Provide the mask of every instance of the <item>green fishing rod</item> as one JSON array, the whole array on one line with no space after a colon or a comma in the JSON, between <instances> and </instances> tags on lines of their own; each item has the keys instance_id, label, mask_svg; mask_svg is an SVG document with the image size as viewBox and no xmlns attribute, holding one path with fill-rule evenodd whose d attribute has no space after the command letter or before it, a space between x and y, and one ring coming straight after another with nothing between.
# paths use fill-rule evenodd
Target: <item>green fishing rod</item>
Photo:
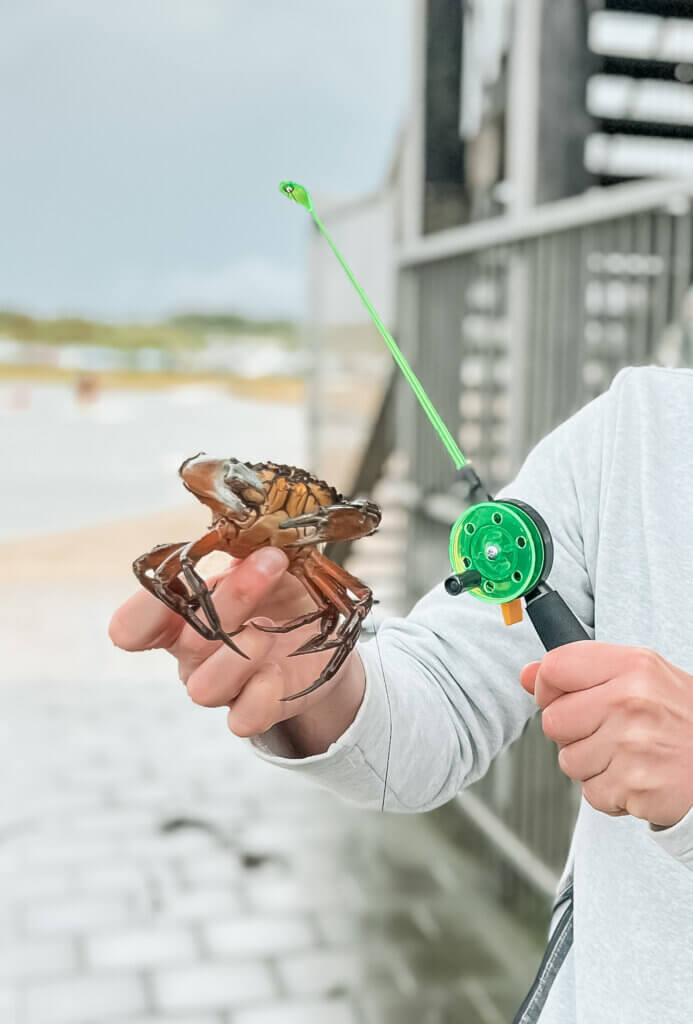
<instances>
[{"instance_id":1,"label":"green fishing rod","mask_svg":"<svg viewBox=\"0 0 693 1024\"><path fill-rule=\"evenodd\" d=\"M553 563L553 541L547 525L538 512L525 502L508 499L500 501L493 499L464 455L408 362L355 277L316 211L308 190L295 181L281 181L279 188L282 193L306 209L339 262L453 462L459 478L469 485L468 508L452 526L449 543L449 555L452 573L445 581L445 590L453 596L468 592L480 600L500 605L507 626L522 620L522 597L530 618L546 650L588 637L583 627L563 599L546 581Z\"/></svg>"}]
</instances>

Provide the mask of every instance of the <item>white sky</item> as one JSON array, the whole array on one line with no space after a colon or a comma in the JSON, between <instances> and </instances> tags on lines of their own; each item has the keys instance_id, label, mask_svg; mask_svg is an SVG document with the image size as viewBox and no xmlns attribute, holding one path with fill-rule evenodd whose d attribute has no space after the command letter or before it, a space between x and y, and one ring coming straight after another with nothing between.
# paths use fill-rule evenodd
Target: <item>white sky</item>
<instances>
[{"instance_id":1,"label":"white sky","mask_svg":"<svg viewBox=\"0 0 693 1024\"><path fill-rule=\"evenodd\" d=\"M276 190L280 179L290 177L305 183L315 195L353 196L376 187L387 168L409 98L409 0L0 0L0 306L42 314L70 313L119 318L156 316L185 308L237 310L254 315L299 314L303 311L305 250L310 218Z\"/></svg>"}]
</instances>

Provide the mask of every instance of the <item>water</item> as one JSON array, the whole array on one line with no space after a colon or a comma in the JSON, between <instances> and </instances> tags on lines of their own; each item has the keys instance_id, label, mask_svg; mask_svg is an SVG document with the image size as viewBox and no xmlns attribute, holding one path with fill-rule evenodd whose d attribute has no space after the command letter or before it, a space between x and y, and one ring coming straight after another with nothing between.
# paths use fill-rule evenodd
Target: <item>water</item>
<instances>
[{"instance_id":1,"label":"water","mask_svg":"<svg viewBox=\"0 0 693 1024\"><path fill-rule=\"evenodd\" d=\"M192 499L183 489L176 470L183 460L199 451L251 461L268 460L304 465L306 447L303 408L297 405L250 400L234 396L219 387L184 386L169 390L108 390L92 403L79 403L70 387L12 382L0 385L0 539L59 531L154 512Z\"/></svg>"}]
</instances>

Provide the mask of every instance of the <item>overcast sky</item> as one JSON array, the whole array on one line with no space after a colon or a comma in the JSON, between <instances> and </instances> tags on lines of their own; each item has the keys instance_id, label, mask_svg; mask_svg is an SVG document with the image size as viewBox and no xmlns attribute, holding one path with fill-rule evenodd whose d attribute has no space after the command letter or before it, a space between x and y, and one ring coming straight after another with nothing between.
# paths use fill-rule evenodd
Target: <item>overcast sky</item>
<instances>
[{"instance_id":1,"label":"overcast sky","mask_svg":"<svg viewBox=\"0 0 693 1024\"><path fill-rule=\"evenodd\" d=\"M0 0L0 306L46 315L66 313L108 317L153 317L185 308L237 310L254 315L299 314L303 311L305 247L310 218L276 191L279 180L288 176L306 184L315 195L356 196L375 187L385 174L407 108L409 77L409 0Z\"/></svg>"}]
</instances>

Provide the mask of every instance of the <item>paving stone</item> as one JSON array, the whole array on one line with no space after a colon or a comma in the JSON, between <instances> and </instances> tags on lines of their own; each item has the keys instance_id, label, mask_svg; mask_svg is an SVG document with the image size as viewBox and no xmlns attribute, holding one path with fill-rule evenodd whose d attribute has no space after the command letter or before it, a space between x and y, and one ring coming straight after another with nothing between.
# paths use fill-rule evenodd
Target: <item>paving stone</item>
<instances>
[{"instance_id":1,"label":"paving stone","mask_svg":"<svg viewBox=\"0 0 693 1024\"><path fill-rule=\"evenodd\" d=\"M36 898L41 897L56 897L65 895L70 889L72 884L70 876L66 870L61 867L57 868L49 868L27 872L23 865L22 868L0 872L0 892L13 901L17 901L24 897Z\"/></svg>"},{"instance_id":2,"label":"paving stone","mask_svg":"<svg viewBox=\"0 0 693 1024\"><path fill-rule=\"evenodd\" d=\"M76 898L76 897L30 904L25 907L24 914L27 930L34 933L81 932L98 928L103 928L126 921L131 910L123 899L107 898Z\"/></svg>"},{"instance_id":3,"label":"paving stone","mask_svg":"<svg viewBox=\"0 0 693 1024\"><path fill-rule=\"evenodd\" d=\"M29 840L24 839L21 843L14 844L12 853L15 868L24 870L28 867L64 866L71 869L76 865L95 860L103 860L113 856L114 844L112 839L97 837L86 837L79 841L69 834L52 831L48 833L36 831Z\"/></svg>"},{"instance_id":4,"label":"paving stone","mask_svg":"<svg viewBox=\"0 0 693 1024\"><path fill-rule=\"evenodd\" d=\"M85 945L87 961L92 967L101 968L153 967L177 963L187 964L197 959L197 950L193 935L181 928L150 927L123 929L98 935L87 939Z\"/></svg>"},{"instance_id":5,"label":"paving stone","mask_svg":"<svg viewBox=\"0 0 693 1024\"><path fill-rule=\"evenodd\" d=\"M222 1024L223 1019L220 1014L195 1014L191 1015L185 1014L164 1015L160 1014L122 1018L109 1018L104 1020L102 1024Z\"/></svg>"},{"instance_id":6,"label":"paving stone","mask_svg":"<svg viewBox=\"0 0 693 1024\"><path fill-rule=\"evenodd\" d=\"M0 957L0 979L40 978L51 975L68 974L76 965L76 950L74 944L68 940L48 939L20 940L13 938L11 942L4 942Z\"/></svg>"},{"instance_id":7,"label":"paving stone","mask_svg":"<svg viewBox=\"0 0 693 1024\"><path fill-rule=\"evenodd\" d=\"M263 955L268 956L284 953L289 953L316 945L315 931L306 920L295 916L246 915L204 926L202 932L206 946L213 956L232 956Z\"/></svg>"},{"instance_id":8,"label":"paving stone","mask_svg":"<svg viewBox=\"0 0 693 1024\"><path fill-rule=\"evenodd\" d=\"M216 841L212 836L197 829L186 829L179 832L168 833L156 832L126 837L123 842L123 849L126 854L136 860L159 859L173 859L185 856L204 855L214 848Z\"/></svg>"},{"instance_id":9,"label":"paving stone","mask_svg":"<svg viewBox=\"0 0 693 1024\"><path fill-rule=\"evenodd\" d=\"M108 974L77 977L56 981L42 981L40 987L35 987L26 992L26 1024L89 1024L102 1021L115 1015L119 1021L124 1021L128 1014L142 1013L146 1008L145 994L141 981L132 975L115 976Z\"/></svg>"},{"instance_id":10,"label":"paving stone","mask_svg":"<svg viewBox=\"0 0 693 1024\"><path fill-rule=\"evenodd\" d=\"M178 862L181 876L187 883L194 884L236 882L242 877L243 871L238 859L229 851L211 851Z\"/></svg>"},{"instance_id":11,"label":"paving stone","mask_svg":"<svg viewBox=\"0 0 693 1024\"><path fill-rule=\"evenodd\" d=\"M141 832L151 832L153 821L151 813L148 809L132 805L117 807L97 807L79 815L76 824L75 837L104 834L136 835Z\"/></svg>"},{"instance_id":12,"label":"paving stone","mask_svg":"<svg viewBox=\"0 0 693 1024\"><path fill-rule=\"evenodd\" d=\"M338 1000L291 1003L281 1002L239 1011L233 1018L233 1024L361 1024L348 1001Z\"/></svg>"},{"instance_id":13,"label":"paving stone","mask_svg":"<svg viewBox=\"0 0 693 1024\"><path fill-rule=\"evenodd\" d=\"M236 890L218 885L211 885L186 889L180 888L166 893L158 917L179 921L213 920L227 917L241 909L242 903Z\"/></svg>"},{"instance_id":14,"label":"paving stone","mask_svg":"<svg viewBox=\"0 0 693 1024\"><path fill-rule=\"evenodd\" d=\"M309 880L297 878L294 874L277 878L255 877L248 879L245 888L245 893L252 907L258 910L287 910L305 911L313 909L342 908L365 908L367 900L363 893L347 883L345 879L337 876L332 879L332 884L311 885Z\"/></svg>"},{"instance_id":15,"label":"paving stone","mask_svg":"<svg viewBox=\"0 0 693 1024\"><path fill-rule=\"evenodd\" d=\"M366 982L385 980L392 983L392 972L375 952L369 954L348 948L337 950L319 950L283 957L276 964L286 991L296 996L325 995L340 995L357 988Z\"/></svg>"},{"instance_id":16,"label":"paving stone","mask_svg":"<svg viewBox=\"0 0 693 1024\"><path fill-rule=\"evenodd\" d=\"M100 864L92 864L82 867L75 881L80 889L104 893L140 890L147 885L147 875L142 866L130 863L123 863L113 857Z\"/></svg>"},{"instance_id":17,"label":"paving stone","mask_svg":"<svg viewBox=\"0 0 693 1024\"><path fill-rule=\"evenodd\" d=\"M189 1010L230 1009L245 1003L265 1001L277 994L270 970L266 966L257 962L248 961L243 963L211 963L194 967L155 972L152 977L155 1005L164 1011Z\"/></svg>"}]
</instances>

